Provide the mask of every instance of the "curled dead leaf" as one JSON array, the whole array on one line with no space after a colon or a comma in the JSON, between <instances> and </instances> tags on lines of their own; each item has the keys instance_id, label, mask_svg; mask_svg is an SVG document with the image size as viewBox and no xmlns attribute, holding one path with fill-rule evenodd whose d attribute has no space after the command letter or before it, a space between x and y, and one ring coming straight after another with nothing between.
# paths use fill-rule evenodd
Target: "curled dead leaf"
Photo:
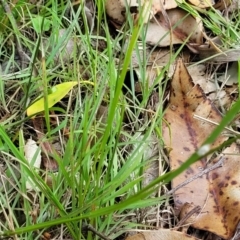
<instances>
[{"instance_id":1,"label":"curled dead leaf","mask_svg":"<svg viewBox=\"0 0 240 240\"><path fill-rule=\"evenodd\" d=\"M35 168L37 172L39 171L41 163L41 152L35 141L31 139L28 139L24 147L24 152L26 160L29 162L29 165ZM26 188L28 191L32 191L32 190L36 191L40 191L39 190L33 182L29 179L26 182Z\"/></svg>"},{"instance_id":2,"label":"curled dead leaf","mask_svg":"<svg viewBox=\"0 0 240 240\"><path fill-rule=\"evenodd\" d=\"M166 11L168 15L168 20L166 20L162 13L158 13L153 20L149 22L146 35L146 42L151 45L166 46L173 44L180 44L186 41L190 43L198 44L202 44L203 39L202 33L203 29L202 22L196 19L181 9L177 8L170 10ZM170 27L168 23L169 19L171 25Z\"/></svg>"},{"instance_id":3,"label":"curled dead leaf","mask_svg":"<svg viewBox=\"0 0 240 240\"><path fill-rule=\"evenodd\" d=\"M106 11L109 17L115 22L119 24L121 24L125 21L125 17L124 12L126 11L125 2L126 1L118 0L107 0L105 3L105 5Z\"/></svg>"},{"instance_id":4,"label":"curled dead leaf","mask_svg":"<svg viewBox=\"0 0 240 240\"><path fill-rule=\"evenodd\" d=\"M220 10L224 10L230 5L235 5L233 4L237 2L238 1L226 0L218 0L216 4L215 3L214 8Z\"/></svg>"},{"instance_id":5,"label":"curled dead leaf","mask_svg":"<svg viewBox=\"0 0 240 240\"><path fill-rule=\"evenodd\" d=\"M199 240L199 239L181 232L169 229L158 229L160 230L150 231L144 231L140 233L128 237L124 240Z\"/></svg>"},{"instance_id":6,"label":"curled dead leaf","mask_svg":"<svg viewBox=\"0 0 240 240\"><path fill-rule=\"evenodd\" d=\"M123 24L123 23L126 19L126 15L127 9L129 9L131 13L131 9L137 8L139 13L140 7L142 12L142 16L144 16L144 22L146 23L151 19L152 19L155 14L162 11L162 6L165 10L170 9L172 9L177 7L177 2L174 0L162 1L164 0L139 0L141 1L135 0L106 0L105 5L107 14L110 16L113 21L119 24ZM178 2L180 3L183 1L179 0ZM136 16L137 19L140 16Z\"/></svg>"},{"instance_id":7,"label":"curled dead leaf","mask_svg":"<svg viewBox=\"0 0 240 240\"><path fill-rule=\"evenodd\" d=\"M223 84L224 82L224 85L230 86L234 84L238 83L238 62L233 62L231 66L228 65L226 68L225 73L220 76L219 75L218 81L222 82Z\"/></svg>"},{"instance_id":8,"label":"curled dead leaf","mask_svg":"<svg viewBox=\"0 0 240 240\"><path fill-rule=\"evenodd\" d=\"M188 0L191 4L196 6L197 7L202 8L206 8L210 7L215 4L215 1L211 0Z\"/></svg>"},{"instance_id":9,"label":"curled dead leaf","mask_svg":"<svg viewBox=\"0 0 240 240\"><path fill-rule=\"evenodd\" d=\"M207 38L207 41L203 44L198 46L194 46L194 48L199 54L200 58L210 62L217 62L222 63L238 61L240 53L240 49L237 47L233 49L227 49L224 47L224 43L222 39L218 36L213 38L213 39L208 38L205 33L204 38Z\"/></svg>"}]
</instances>

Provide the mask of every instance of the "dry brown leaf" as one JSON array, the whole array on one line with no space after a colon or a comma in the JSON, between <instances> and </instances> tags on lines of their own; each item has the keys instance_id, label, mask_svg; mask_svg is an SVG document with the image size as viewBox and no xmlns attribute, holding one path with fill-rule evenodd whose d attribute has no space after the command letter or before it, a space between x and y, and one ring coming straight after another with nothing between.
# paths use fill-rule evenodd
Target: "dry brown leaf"
<instances>
[{"instance_id":1,"label":"dry brown leaf","mask_svg":"<svg viewBox=\"0 0 240 240\"><path fill-rule=\"evenodd\" d=\"M190 3L200 8L207 8L215 4L216 3L212 0L188 0Z\"/></svg>"},{"instance_id":2,"label":"dry brown leaf","mask_svg":"<svg viewBox=\"0 0 240 240\"><path fill-rule=\"evenodd\" d=\"M240 49L238 48L228 49L224 47L224 43L220 36L215 37L211 39L205 34L204 33L204 38L208 39L207 40L204 44L197 46L193 46L194 50L199 54L200 59L204 59L205 61L212 62L217 62L222 63L238 61L239 59Z\"/></svg>"},{"instance_id":3,"label":"dry brown leaf","mask_svg":"<svg viewBox=\"0 0 240 240\"><path fill-rule=\"evenodd\" d=\"M148 60L147 61L148 65L146 68L145 76L144 79L147 79L149 89L151 87L152 87L157 77L159 77L159 74L162 70L171 60L171 55L169 49L166 49L161 48L157 49L153 50L155 51L146 50L146 56L148 56ZM132 64L137 75L139 80L142 82L145 81L142 79L141 68L138 67L142 65L145 60L141 59L140 59L138 55L142 56L135 51L133 51L132 58ZM143 57L144 55L142 52Z\"/></svg>"},{"instance_id":4,"label":"dry brown leaf","mask_svg":"<svg viewBox=\"0 0 240 240\"><path fill-rule=\"evenodd\" d=\"M125 20L125 15L123 13L126 11L125 6L125 2L121 0L106 0L105 5L106 11L109 17L115 22L119 24L122 24Z\"/></svg>"},{"instance_id":5,"label":"dry brown leaf","mask_svg":"<svg viewBox=\"0 0 240 240\"><path fill-rule=\"evenodd\" d=\"M201 87L205 94L216 91L217 89L216 83L213 81L206 79L206 73L205 75L206 66L203 64L199 64L197 65L188 65L187 68L188 71L191 76L192 79L194 84L198 84ZM172 65L169 70L168 73L168 77L172 78L174 71L174 66Z\"/></svg>"},{"instance_id":6,"label":"dry brown leaf","mask_svg":"<svg viewBox=\"0 0 240 240\"><path fill-rule=\"evenodd\" d=\"M173 44L178 44L182 43L189 37L188 43L202 44L202 33L203 29L202 22L197 20L181 9L177 8L170 10L166 11L168 16L168 18L171 24L171 29L169 29L168 24L165 20L163 14L159 13L149 24L147 29L146 38L146 42L151 45L166 46ZM172 34L169 33L172 31Z\"/></svg>"},{"instance_id":7,"label":"dry brown leaf","mask_svg":"<svg viewBox=\"0 0 240 240\"><path fill-rule=\"evenodd\" d=\"M194 85L194 84L186 68L181 60L178 60L171 84L171 91L169 107L166 111L165 116L166 121L170 124L169 129L167 124L164 129L164 137L166 146L172 149L170 153L170 158L174 158L176 162L172 163L172 168L177 168L181 162L186 160L191 154L197 150L215 127L207 122L201 122L198 120L194 119L194 114L213 121L216 122L221 122L221 116L218 111L206 97L199 85ZM214 144L216 147L226 139L222 137L217 140ZM175 159L181 160L179 162ZM171 132L173 137L170 136Z\"/></svg>"},{"instance_id":8,"label":"dry brown leaf","mask_svg":"<svg viewBox=\"0 0 240 240\"><path fill-rule=\"evenodd\" d=\"M213 76L213 79L208 79L210 78L206 76L205 71L206 66L202 64L198 64L198 65L191 66L191 65L187 67L187 69L194 83L195 84L199 84L203 91L214 104L218 109L228 109L231 104L232 104L232 100L229 94L223 89L218 89L220 88L216 83ZM220 82L223 78L221 75L218 79ZM230 78L228 81L230 82ZM227 73L230 74L230 72ZM233 76L232 72L231 73Z\"/></svg>"},{"instance_id":9,"label":"dry brown leaf","mask_svg":"<svg viewBox=\"0 0 240 240\"><path fill-rule=\"evenodd\" d=\"M233 101L233 99L230 94L226 91L226 87L225 89L212 92L213 93L208 94L208 97L214 104L216 106L219 108L220 108L228 110L231 106Z\"/></svg>"},{"instance_id":10,"label":"dry brown leaf","mask_svg":"<svg viewBox=\"0 0 240 240\"><path fill-rule=\"evenodd\" d=\"M209 186L209 190L203 191L201 189L202 194L206 196L205 202L200 214L196 215L194 221L192 218L192 226L198 228L213 232L219 236L225 239L231 238L234 234L237 226L240 219L239 212L240 200L240 191L239 187L240 183L239 156L239 147L234 142L230 147L226 148L223 153L226 157L221 168L218 168L210 172L209 173L207 178ZM194 207L195 201L188 210L189 211Z\"/></svg>"},{"instance_id":11,"label":"dry brown leaf","mask_svg":"<svg viewBox=\"0 0 240 240\"><path fill-rule=\"evenodd\" d=\"M234 5L233 7L229 9L231 11L236 5L240 5L239 4L238 2L240 1L228 0L218 0L217 2L213 7L216 9L221 10L225 10L228 6L233 5Z\"/></svg>"},{"instance_id":12,"label":"dry brown leaf","mask_svg":"<svg viewBox=\"0 0 240 240\"><path fill-rule=\"evenodd\" d=\"M25 157L29 164L31 166L35 168L37 173L38 173L40 168L41 162L41 152L35 141L31 139L28 139L24 147L24 153ZM26 182L26 187L27 191L39 191L39 188L28 178Z\"/></svg>"},{"instance_id":13,"label":"dry brown leaf","mask_svg":"<svg viewBox=\"0 0 240 240\"><path fill-rule=\"evenodd\" d=\"M185 233L169 229L159 229L161 230L153 231L144 231L140 233L128 237L124 240L198 240L198 238L185 234Z\"/></svg>"},{"instance_id":14,"label":"dry brown leaf","mask_svg":"<svg viewBox=\"0 0 240 240\"><path fill-rule=\"evenodd\" d=\"M201 206L201 212L190 219L193 227L207 230L216 234L225 239L228 239L233 236L238 223L240 219L239 213L240 199L240 187L239 149L236 144L232 144L231 147L227 148L223 153L226 157L223 163L223 167L216 169L181 188L175 192L174 197L176 207L180 210L186 203L190 203L193 208L197 206ZM219 122L221 117L217 110L205 96L203 92L198 85L194 86L192 82L191 77L187 71L182 61L178 61L171 85L172 85L170 100L170 105L165 114L165 118L168 123L171 131L172 138L166 125L164 129L164 137L167 147L171 148L170 157L171 168L175 169L200 147L204 140L212 131L214 126L206 122L202 122L193 118L193 114L203 117L208 120ZM190 166L190 168L172 181L172 185L173 189L181 183L197 174L202 169L207 167L206 158L201 160ZM224 142L225 137L220 136L214 144L215 147ZM192 211L190 207L187 211Z\"/></svg>"},{"instance_id":15,"label":"dry brown leaf","mask_svg":"<svg viewBox=\"0 0 240 240\"><path fill-rule=\"evenodd\" d=\"M194 114L215 122L220 122L222 116L206 97L199 85L194 85L190 76L187 71L187 70L182 61L178 61L171 85L171 90L170 103L165 115L165 119L169 124L170 129L166 126L164 130L164 138L166 146L170 149L173 149L170 152L171 168L174 169L178 168L181 164L183 162L191 156L191 154L197 150L215 127L207 122L202 122L194 118ZM199 191L199 187L193 182L176 192L175 197L175 202L177 207L181 208L182 205L187 202L194 202L195 197L201 202L205 201L205 196ZM173 188L190 177L194 175L202 169L206 167L206 159L202 159L194 164L185 172L175 178L172 184ZM225 137L221 137L215 142L214 146L217 146L225 141ZM208 184L206 180L205 184L201 184L201 189L208 189ZM190 195L181 193L186 190L186 191Z\"/></svg>"},{"instance_id":16,"label":"dry brown leaf","mask_svg":"<svg viewBox=\"0 0 240 240\"><path fill-rule=\"evenodd\" d=\"M240 177L239 148L234 142L230 147L226 148L223 153L226 157L221 168L217 168L208 174L209 188L209 193L207 199L206 199L204 208L202 210L202 214L200 214L193 225L194 227L204 229L213 232L218 235L225 239L228 239L234 235L237 226L240 219L239 210L240 212Z\"/></svg>"},{"instance_id":17,"label":"dry brown leaf","mask_svg":"<svg viewBox=\"0 0 240 240\"><path fill-rule=\"evenodd\" d=\"M45 137L44 132L44 121L42 117L38 117L33 119L32 120L34 126L34 130L36 131L38 139L40 143L40 145L42 152L42 162L44 167L49 171L54 171L54 172L58 170L58 163L51 157L55 155L55 154L60 155L49 141L43 141L44 137Z\"/></svg>"},{"instance_id":18,"label":"dry brown leaf","mask_svg":"<svg viewBox=\"0 0 240 240\"><path fill-rule=\"evenodd\" d=\"M144 16L144 22L146 23L157 13L162 11L162 6L163 6L165 10L170 9L176 8L177 4L175 0L171 0L165 1L161 0L162 2L161 4L159 0L106 0L105 5L107 14L110 16L113 21L119 24L122 24L126 19L125 12L126 14L127 8L139 8L139 1L142 8L143 6L143 11L142 15ZM178 2L180 3L183 1L179 0Z\"/></svg>"},{"instance_id":19,"label":"dry brown leaf","mask_svg":"<svg viewBox=\"0 0 240 240\"><path fill-rule=\"evenodd\" d=\"M230 4L227 10L228 11L231 13L240 9L240 4L239 0L234 0L228 1L230 0L225 0L227 3L230 2ZM222 2L221 0L220 2ZM221 5L220 6L221 8Z\"/></svg>"},{"instance_id":20,"label":"dry brown leaf","mask_svg":"<svg viewBox=\"0 0 240 240\"><path fill-rule=\"evenodd\" d=\"M224 85L230 86L236 83L238 83L238 62L233 62L231 66L227 66L226 69L225 73L223 75L219 76L218 81L222 82L223 84L224 82Z\"/></svg>"},{"instance_id":21,"label":"dry brown leaf","mask_svg":"<svg viewBox=\"0 0 240 240\"><path fill-rule=\"evenodd\" d=\"M206 97L199 85L194 85L190 76L186 68L180 59L177 64L171 85L171 91L169 107L166 111L165 119L169 124L164 126L163 133L164 140L167 148L172 150L169 152L171 168L176 169L198 149L213 130L216 127L205 121L200 121L194 118L194 114L217 123L221 121L221 116L218 111ZM209 201L209 178L204 174L203 176L176 191L174 195L175 205L178 211L186 203L193 203L194 206L199 206L203 208L201 214L198 216L205 216L213 215L208 206L214 206L214 201ZM203 169L207 167L207 159L204 158L193 164L184 172L177 177L172 182L173 189L178 185L200 172ZM227 233L210 226L199 224L198 223L200 217L198 217L193 226L198 228L207 229L223 237L229 236L229 232ZM220 136L210 148L218 146L226 140L226 137ZM213 224L214 225L216 221L214 219Z\"/></svg>"}]
</instances>

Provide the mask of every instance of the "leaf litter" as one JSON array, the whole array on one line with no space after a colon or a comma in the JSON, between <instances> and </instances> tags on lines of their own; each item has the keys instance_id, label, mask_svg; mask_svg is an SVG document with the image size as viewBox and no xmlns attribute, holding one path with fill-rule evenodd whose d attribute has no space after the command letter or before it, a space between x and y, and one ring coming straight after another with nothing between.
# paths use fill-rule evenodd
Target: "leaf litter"
<instances>
[{"instance_id":1,"label":"leaf litter","mask_svg":"<svg viewBox=\"0 0 240 240\"><path fill-rule=\"evenodd\" d=\"M40 169L41 163L41 151L39 147L34 140L30 139L28 139L24 147L24 151L25 157L28 162L29 166L34 169L36 169L37 174L38 173ZM26 182L26 187L27 191L39 191L39 189L37 187L31 180L27 179Z\"/></svg>"},{"instance_id":2,"label":"leaf litter","mask_svg":"<svg viewBox=\"0 0 240 240\"><path fill-rule=\"evenodd\" d=\"M152 231L144 231L135 235L130 236L125 239L128 240L157 240L161 239L168 240L201 240L197 238L186 234L182 232L172 230L168 229L160 229L162 230Z\"/></svg>"},{"instance_id":3,"label":"leaf litter","mask_svg":"<svg viewBox=\"0 0 240 240\"><path fill-rule=\"evenodd\" d=\"M134 24L138 21L141 10L143 11L146 30L147 55L148 59L146 71L148 82L148 88L153 88L153 107L148 103L145 110L152 108L151 113L153 117L157 109L156 105L169 103L164 115L163 128L163 136L170 163L170 169L176 169L193 153L199 149L206 138L221 120L222 116L218 109L228 109L232 103L231 93L237 89L233 84L236 80L237 71L236 62L238 58L239 52L233 50L229 52L223 45L221 36L212 39L206 36L203 21L189 14L184 10L179 8L177 1L139 1L107 0L105 5L108 16L111 20L111 24L118 30L126 21L129 13L134 20ZM161 206L161 214L157 211L157 218L142 218L144 222L151 221L160 229L141 232L125 239L144 239L151 240L160 239L204 239L201 234L197 237L170 228L185 228L175 222L199 229L214 233L224 239L229 239L234 236L239 220L238 214L239 196L239 174L238 170L239 148L237 144L233 144L218 154L204 158L192 165L183 173L174 179L171 184L172 191L188 179L192 179L203 171L210 168L222 158L222 166L212 170L183 186L173 193L174 204L170 203L175 209L175 215L166 207ZM167 169L160 169L163 159L163 153L156 142L156 136L150 136L150 144L142 158L147 159L143 173L143 179L142 186L146 185L160 175L165 173ZM45 139L44 120L41 118L32 120L35 131L42 150L44 170L57 171L58 166L51 156L58 154L50 141ZM193 56L191 52L199 54L198 57L212 63L235 62L225 76L217 78L217 82L222 82L221 91L216 87L216 82L206 77L206 64L199 64L192 67L188 60ZM223 9L230 5L230 1L206 1L190 0L189 2L197 9L203 9L211 7ZM138 82L138 95L142 92L143 86L140 72L145 57L140 58L135 51L132 57L133 69L137 72ZM94 18L94 3L87 1L84 11L89 28L93 33L95 29ZM169 50L177 50L181 43L187 44L189 51L186 55L188 59L178 60L176 64L170 59L174 53ZM69 65L72 59L76 35L65 43L64 53L62 61ZM172 78L169 88L163 103L156 88L156 78L160 83L166 78ZM108 113L108 106L101 104L97 111L96 117L100 127L104 129ZM200 149L204 152L216 147L228 139L227 135L221 135L212 146L205 146ZM40 104L28 108L28 115L35 114L43 110L43 98ZM50 107L55 104L77 83L73 81L73 85L66 89L50 102ZM216 98L224 98L226 94L227 101L221 104L216 103ZM66 33L68 29L60 29L58 38L60 38ZM160 73L164 68L167 74L158 79ZM54 58L55 64L59 64L59 54ZM159 191L158 196L164 195L167 189ZM99 132L97 137L101 138L103 132ZM32 156L25 156L31 162ZM47 50L50 43L45 43ZM172 77L171 68L175 70ZM163 217L167 211L167 218ZM185 53L182 49L182 58ZM184 62L188 63L186 69ZM231 80L226 82L226 77ZM177 46L172 49L172 45ZM165 68L167 64L170 68Z\"/></svg>"},{"instance_id":4,"label":"leaf litter","mask_svg":"<svg viewBox=\"0 0 240 240\"><path fill-rule=\"evenodd\" d=\"M178 60L176 67L171 83L169 106L164 116L167 123L164 127L163 135L166 147L169 153L171 169L176 169L192 154L199 149L204 141L215 126L208 122L208 120L218 123L221 121L221 115L204 93L199 85L194 85L189 73L181 60ZM193 227L211 231L225 239L232 237L239 221L237 207L239 203L239 180L235 177L239 175L239 170L235 167L238 163L237 159L239 158L237 145L235 144L221 153L227 156L223 162L223 166L212 171L198 179L191 182L181 188L174 193L174 199L176 211L180 212L183 206L187 203L192 204L192 207L201 206L201 211L191 223ZM193 164L184 172L172 180L172 189L176 188L176 186L212 165L208 158L204 158ZM222 143L227 140L228 137L221 135L207 151L218 146ZM195 114L207 120L202 122L195 118ZM226 155L226 151L231 152L232 156ZM218 161L220 157L217 157L214 161Z\"/></svg>"}]
</instances>

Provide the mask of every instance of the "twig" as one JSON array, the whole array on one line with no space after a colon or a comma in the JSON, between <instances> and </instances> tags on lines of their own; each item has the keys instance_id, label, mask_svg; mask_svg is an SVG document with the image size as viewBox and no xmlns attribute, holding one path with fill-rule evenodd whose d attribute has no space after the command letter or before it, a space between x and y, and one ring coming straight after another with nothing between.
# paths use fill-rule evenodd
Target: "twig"
<instances>
[{"instance_id":1,"label":"twig","mask_svg":"<svg viewBox=\"0 0 240 240\"><path fill-rule=\"evenodd\" d=\"M201 207L199 206L195 206L192 210L187 213L177 224L174 228L176 230L181 227L182 227L182 226L185 222L186 220L190 218L193 214L198 213L201 211Z\"/></svg>"},{"instance_id":2,"label":"twig","mask_svg":"<svg viewBox=\"0 0 240 240\"><path fill-rule=\"evenodd\" d=\"M101 238L105 240L111 240L111 239L107 237L107 236L100 232L95 229L92 225L88 224L85 225L85 223L82 228L82 230L85 230L93 232L95 234Z\"/></svg>"},{"instance_id":3,"label":"twig","mask_svg":"<svg viewBox=\"0 0 240 240\"><path fill-rule=\"evenodd\" d=\"M219 123L212 121L209 119L204 118L200 116L194 114L193 118L197 119L201 121L209 123L215 126L219 126ZM232 133L238 136L240 135L240 133L231 129L227 127L223 128L226 130L227 130Z\"/></svg>"},{"instance_id":4,"label":"twig","mask_svg":"<svg viewBox=\"0 0 240 240\"><path fill-rule=\"evenodd\" d=\"M192 177L181 183L173 189L166 193L166 195L170 195L177 191L179 189L185 186L191 182L202 176L219 167L222 167L224 159L226 158L224 157L220 157L219 161L213 165L205 169Z\"/></svg>"}]
</instances>

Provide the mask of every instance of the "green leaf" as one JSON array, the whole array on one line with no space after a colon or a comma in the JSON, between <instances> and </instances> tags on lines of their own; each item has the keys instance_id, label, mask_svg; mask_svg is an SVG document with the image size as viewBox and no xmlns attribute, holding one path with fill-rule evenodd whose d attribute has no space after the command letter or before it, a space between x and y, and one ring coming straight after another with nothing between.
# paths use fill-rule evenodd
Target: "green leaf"
<instances>
[{"instance_id":1,"label":"green leaf","mask_svg":"<svg viewBox=\"0 0 240 240\"><path fill-rule=\"evenodd\" d=\"M62 83L57 85L52 88L52 92L49 94L47 99L48 103L48 107L50 108L62 99L74 86L78 84L79 83L75 81L73 82L68 82ZM44 97L42 97L31 105L31 106L27 108L27 116L31 116L36 114L37 113L44 111Z\"/></svg>"},{"instance_id":2,"label":"green leaf","mask_svg":"<svg viewBox=\"0 0 240 240\"><path fill-rule=\"evenodd\" d=\"M49 31L51 25L51 21L45 18L43 20L43 17L41 16L37 16L31 19L33 26L34 30L38 33L41 33L43 31ZM44 21L44 24L42 24L43 22Z\"/></svg>"}]
</instances>

